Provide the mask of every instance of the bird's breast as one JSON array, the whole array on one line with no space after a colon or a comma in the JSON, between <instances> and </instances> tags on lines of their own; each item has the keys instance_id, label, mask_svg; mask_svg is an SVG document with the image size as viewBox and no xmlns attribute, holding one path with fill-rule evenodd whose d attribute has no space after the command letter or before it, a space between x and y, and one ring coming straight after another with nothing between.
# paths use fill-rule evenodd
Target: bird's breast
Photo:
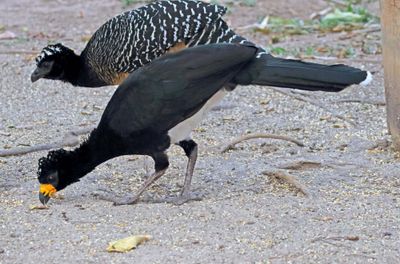
<instances>
[{"instance_id":1,"label":"bird's breast","mask_svg":"<svg viewBox=\"0 0 400 264\"><path fill-rule=\"evenodd\" d=\"M180 123L168 131L168 135L170 138L172 144L178 143L183 140L190 138L190 135L193 129L197 127L205 117L208 112L215 106L219 103L228 92L223 88L222 88L207 101L201 109L189 118Z\"/></svg>"}]
</instances>

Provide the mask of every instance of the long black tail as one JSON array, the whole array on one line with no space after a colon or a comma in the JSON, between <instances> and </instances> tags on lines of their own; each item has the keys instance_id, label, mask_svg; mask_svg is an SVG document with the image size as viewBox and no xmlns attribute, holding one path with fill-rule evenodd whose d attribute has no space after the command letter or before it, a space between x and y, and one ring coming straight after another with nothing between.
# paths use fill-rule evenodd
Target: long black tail
<instances>
[{"instance_id":1,"label":"long black tail","mask_svg":"<svg viewBox=\"0 0 400 264\"><path fill-rule=\"evenodd\" d=\"M372 78L370 73L359 69L344 65L326 65L311 63L295 60L276 58L268 54L263 54L256 58L244 69L240 73L235 79L238 84L247 85L252 84L273 86L277 87L292 88L303 90L317 91L338 92L351 85L356 84L367 84Z\"/></svg>"},{"instance_id":2,"label":"long black tail","mask_svg":"<svg viewBox=\"0 0 400 264\"><path fill-rule=\"evenodd\" d=\"M309 63L296 60L292 60L276 58L266 53L263 49L259 48L258 56L247 66L243 69L235 79L237 84L246 85L254 84L259 85L264 85L305 90L317 91L338 92L353 84L367 84L372 78L371 73L343 65L324 65L313 63ZM216 23L217 27L212 27L208 29L207 34L201 34L208 37L201 38L195 43L189 43L189 45L197 45L210 43L223 42L254 46L255 44L238 35L221 19Z\"/></svg>"}]
</instances>

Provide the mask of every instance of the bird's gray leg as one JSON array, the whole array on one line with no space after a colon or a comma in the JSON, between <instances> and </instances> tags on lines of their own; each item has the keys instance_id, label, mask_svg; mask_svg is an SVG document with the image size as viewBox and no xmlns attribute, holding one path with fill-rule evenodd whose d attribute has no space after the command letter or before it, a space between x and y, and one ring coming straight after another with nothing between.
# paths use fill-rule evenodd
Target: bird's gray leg
<instances>
[{"instance_id":1,"label":"bird's gray leg","mask_svg":"<svg viewBox=\"0 0 400 264\"><path fill-rule=\"evenodd\" d=\"M169 165L168 158L168 156L164 153L157 153L151 157L155 160L155 173L154 173L148 178L146 180L135 195L132 197L119 201L114 201L114 205L126 205L133 204L137 202L141 194L153 183L163 175L164 175Z\"/></svg>"},{"instance_id":2,"label":"bird's gray leg","mask_svg":"<svg viewBox=\"0 0 400 264\"><path fill-rule=\"evenodd\" d=\"M187 168L186 170L184 184L181 194L181 196L187 195L190 192L191 182L194 170L195 165L197 160L198 152L198 147L196 143L192 140L188 140L190 141L184 141L180 142L180 146L184 149L186 154L188 158Z\"/></svg>"},{"instance_id":3,"label":"bird's gray leg","mask_svg":"<svg viewBox=\"0 0 400 264\"><path fill-rule=\"evenodd\" d=\"M179 142L178 146L181 146L184 150L188 159L187 169L186 170L184 184L182 191L179 197L173 199L172 202L173 203L177 205L180 205L189 201L194 200L201 200L201 198L196 196L193 196L190 192L191 183L195 165L196 163L198 152L198 147L196 143L192 140L190 139L191 140L186 140Z\"/></svg>"}]
</instances>

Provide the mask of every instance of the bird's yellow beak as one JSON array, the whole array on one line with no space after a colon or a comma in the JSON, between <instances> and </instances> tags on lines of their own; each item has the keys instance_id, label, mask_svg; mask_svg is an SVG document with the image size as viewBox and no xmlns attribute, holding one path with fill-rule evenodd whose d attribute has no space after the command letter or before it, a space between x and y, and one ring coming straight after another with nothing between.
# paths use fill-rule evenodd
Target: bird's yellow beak
<instances>
[{"instance_id":1,"label":"bird's yellow beak","mask_svg":"<svg viewBox=\"0 0 400 264\"><path fill-rule=\"evenodd\" d=\"M40 186L39 195L39 199L43 205L47 205L46 204L49 200L57 191L55 187L53 185L49 184L41 184Z\"/></svg>"}]
</instances>

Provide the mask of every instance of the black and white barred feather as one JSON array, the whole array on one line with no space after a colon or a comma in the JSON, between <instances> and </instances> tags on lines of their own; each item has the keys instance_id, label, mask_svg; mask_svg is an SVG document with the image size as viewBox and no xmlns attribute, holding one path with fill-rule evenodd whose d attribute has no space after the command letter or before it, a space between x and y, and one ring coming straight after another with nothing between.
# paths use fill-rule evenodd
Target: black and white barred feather
<instances>
[{"instance_id":1,"label":"black and white barred feather","mask_svg":"<svg viewBox=\"0 0 400 264\"><path fill-rule=\"evenodd\" d=\"M119 73L130 73L164 54L172 47L182 42L189 47L206 44L227 42L232 43L244 43L249 42L234 33L221 18L227 11L226 7L194 0L173 0L169 1L160 1L152 3L134 10L128 11L114 17L101 26L94 34L83 51L81 55L87 65L96 70L98 77L108 83L112 83ZM38 64L45 58L62 50L56 46L47 46L36 59Z\"/></svg>"},{"instance_id":2,"label":"black and white barred feather","mask_svg":"<svg viewBox=\"0 0 400 264\"><path fill-rule=\"evenodd\" d=\"M173 0L156 2L131 11L126 12L111 19L97 30L82 53L89 64L99 70L103 75L111 77L116 73L129 73L139 68L165 53L172 47L178 43L183 42L189 47L203 44L227 42L247 42L244 38L236 35L221 18L226 12L226 8L221 6L192 0Z\"/></svg>"},{"instance_id":3,"label":"black and white barred feather","mask_svg":"<svg viewBox=\"0 0 400 264\"><path fill-rule=\"evenodd\" d=\"M63 46L59 44L54 44L56 45L50 45L44 48L43 49L41 53L35 58L36 63L38 64L44 60L46 58L53 55L60 54L63 52Z\"/></svg>"},{"instance_id":4,"label":"black and white barred feather","mask_svg":"<svg viewBox=\"0 0 400 264\"><path fill-rule=\"evenodd\" d=\"M249 42L234 33L222 19L228 9L222 6L194 0L166 0L152 3L134 10L128 11L114 17L101 26L94 34L87 44L80 57L88 69L93 69L98 78L109 84L114 84L119 74L132 72L164 54L171 48L179 43L183 43L188 47L206 44L227 42L232 43L244 43ZM37 65L50 56L60 53L64 46L58 44L45 47L36 59Z\"/></svg>"},{"instance_id":5,"label":"black and white barred feather","mask_svg":"<svg viewBox=\"0 0 400 264\"><path fill-rule=\"evenodd\" d=\"M120 84L128 74L147 64L166 53L175 46L182 43L187 47L216 43L233 43L255 45L233 32L222 18L228 9L221 6L194 0L165 0L155 2L134 10L123 13L109 20L96 31L81 54L79 60L86 72L86 76L80 76L74 85L93 86L91 87L114 84ZM350 72L348 67L329 67L329 71L335 72L334 76L328 79L322 78L314 82L317 72L327 70L326 66L286 60L276 59L267 53L260 47L256 59L247 74L242 74L239 79L246 83L316 90L327 90L325 83L335 91L342 89L350 84L359 83L359 79L365 78L365 73L361 71ZM53 45L44 49L37 59L38 66L44 60L53 54L61 53L63 46ZM312 88L306 88L309 84ZM347 72L349 76L344 76Z\"/></svg>"}]
</instances>

